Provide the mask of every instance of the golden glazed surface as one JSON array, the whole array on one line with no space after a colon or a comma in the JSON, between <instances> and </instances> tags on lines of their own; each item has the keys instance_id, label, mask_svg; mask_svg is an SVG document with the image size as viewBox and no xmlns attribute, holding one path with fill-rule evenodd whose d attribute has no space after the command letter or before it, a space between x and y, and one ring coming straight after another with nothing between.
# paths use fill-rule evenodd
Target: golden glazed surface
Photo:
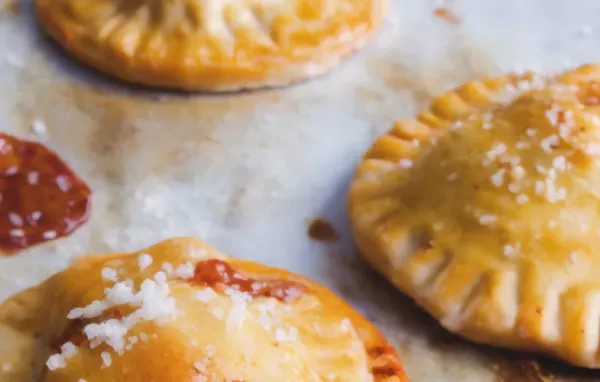
<instances>
[{"instance_id":1,"label":"golden glazed surface","mask_svg":"<svg viewBox=\"0 0 600 382\"><path fill-rule=\"evenodd\" d=\"M385 0L128 0L36 0L36 6L40 20L49 34L70 53L87 64L127 82L162 87L189 90L224 91L286 84L321 74L337 65L341 59L362 46L381 23L384 15Z\"/></svg>"},{"instance_id":2,"label":"golden glazed surface","mask_svg":"<svg viewBox=\"0 0 600 382\"><path fill-rule=\"evenodd\" d=\"M15 296L0 307L0 332L9 330L30 335L32 342L37 331L50 347L50 352L44 352L40 380L47 382L62 382L84 380L88 382L121 381L157 381L192 382L229 380L251 382L287 381L402 382L407 380L395 352L376 329L356 312L325 288L299 276L258 264L227 258L198 240L181 238L166 241L140 252L86 257L37 287ZM36 362L40 347L31 343L12 355L11 370L18 372L20 363ZM100 314L94 306L123 298L129 301L107 307ZM266 289L267 284L274 288L293 288L289 294L269 294ZM135 301L125 291L129 286L134 293L142 293L144 299ZM245 287L255 283L263 283L253 292L245 292ZM23 316L43 313L43 317L23 320ZM120 324L127 327L126 333L117 336ZM225 267L236 271L226 276ZM16 380L25 376L14 374ZM216 280L229 280L219 284Z\"/></svg>"},{"instance_id":3,"label":"golden glazed surface","mask_svg":"<svg viewBox=\"0 0 600 382\"><path fill-rule=\"evenodd\" d=\"M355 238L364 257L396 286L413 298L448 329L474 341L515 349L545 353L577 365L594 368L600 367L600 240L600 66L588 65L553 78L541 78L532 74L487 79L468 83L434 100L429 109L411 120L398 121L387 135L378 138L360 164L350 189L349 208Z\"/></svg>"}]
</instances>

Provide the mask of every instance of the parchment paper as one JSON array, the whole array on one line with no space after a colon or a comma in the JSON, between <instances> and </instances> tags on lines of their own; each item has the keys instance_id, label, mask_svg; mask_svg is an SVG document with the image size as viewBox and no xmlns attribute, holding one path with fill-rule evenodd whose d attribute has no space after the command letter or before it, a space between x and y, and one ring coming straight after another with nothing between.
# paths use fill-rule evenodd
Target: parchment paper
<instances>
[{"instance_id":1,"label":"parchment paper","mask_svg":"<svg viewBox=\"0 0 600 382\"><path fill-rule=\"evenodd\" d=\"M95 190L92 221L69 238L43 245L9 258L0 258L0 301L66 267L73 258L84 253L140 249L167 237L189 235L204 239L226 253L303 273L335 290L374 321L399 350L412 381L550 381L557 374L557 381L600 381L600 374L572 369L553 361L532 361L530 356L512 354L467 343L449 334L376 275L357 257L346 221L345 201L348 182L358 159L376 136L388 129L394 119L413 115L433 96L468 79L501 72L525 69L556 71L600 58L600 2L593 0L473 0L437 1L393 0L388 22L371 45L330 75L289 88L219 96L195 95L150 91L122 85L72 61L40 32L29 0L0 0L0 130L41 141L59 152ZM308 222L320 216L331 223L341 238L335 243L314 242L307 235ZM10 353L10 338L0 337L0 382L9 381L1 365ZM446 7L459 17L457 25L432 13L436 7ZM47 134L35 134L31 127L35 120L47 125Z\"/></svg>"}]
</instances>

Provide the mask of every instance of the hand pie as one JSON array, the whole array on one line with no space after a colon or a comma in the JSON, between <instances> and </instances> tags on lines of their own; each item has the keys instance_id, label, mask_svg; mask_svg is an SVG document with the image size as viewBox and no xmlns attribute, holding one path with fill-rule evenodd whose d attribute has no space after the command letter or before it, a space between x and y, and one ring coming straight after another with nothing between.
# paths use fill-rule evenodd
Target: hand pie
<instances>
[{"instance_id":1,"label":"hand pie","mask_svg":"<svg viewBox=\"0 0 600 382\"><path fill-rule=\"evenodd\" d=\"M429 109L412 120L399 121L387 135L377 139L358 167L349 195L349 212L356 241L364 257L399 289L409 295L448 329L476 342L547 354L576 365L593 368L600 367L600 153L600 65L589 65L553 78L544 78L531 74L489 79L468 83L434 100Z\"/></svg>"},{"instance_id":2,"label":"hand pie","mask_svg":"<svg viewBox=\"0 0 600 382\"><path fill-rule=\"evenodd\" d=\"M407 380L396 354L375 327L324 287L288 272L249 262L227 258L199 241L183 238L165 241L138 253L86 257L42 284L10 299L0 309L0 333L6 337L7 326L31 341L5 355L25 365L35 364L34 352L41 353L37 337L50 345L50 352L42 352L41 375L33 376L44 382L103 381L139 382L148 381L197 382L201 381L290 382L328 381L351 382L399 382Z\"/></svg>"},{"instance_id":3,"label":"hand pie","mask_svg":"<svg viewBox=\"0 0 600 382\"><path fill-rule=\"evenodd\" d=\"M384 16L385 0L283 0L277 1L253 0L36 0L38 15L46 31L68 51L82 61L104 72L129 82L152 86L188 90L225 91L282 85L319 75L336 66L344 57L364 45L368 38L381 24Z\"/></svg>"}]
</instances>

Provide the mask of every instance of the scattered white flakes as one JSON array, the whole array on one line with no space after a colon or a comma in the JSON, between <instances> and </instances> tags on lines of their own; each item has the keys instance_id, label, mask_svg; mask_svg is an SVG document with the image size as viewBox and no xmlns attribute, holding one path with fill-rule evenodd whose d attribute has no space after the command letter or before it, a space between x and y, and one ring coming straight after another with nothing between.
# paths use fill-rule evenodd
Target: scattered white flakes
<instances>
[{"instance_id":1,"label":"scattered white flakes","mask_svg":"<svg viewBox=\"0 0 600 382\"><path fill-rule=\"evenodd\" d=\"M511 193L515 193L519 192L520 188L517 184L513 183L510 183L507 188Z\"/></svg>"},{"instance_id":2,"label":"scattered white flakes","mask_svg":"<svg viewBox=\"0 0 600 382\"><path fill-rule=\"evenodd\" d=\"M47 368L52 371L66 367L66 361L64 357L59 354L55 354L50 356L46 363Z\"/></svg>"},{"instance_id":3,"label":"scattered white flakes","mask_svg":"<svg viewBox=\"0 0 600 382\"><path fill-rule=\"evenodd\" d=\"M56 231L50 230L48 231L46 231L42 233L43 238L48 240L53 239L57 237L57 235Z\"/></svg>"},{"instance_id":4,"label":"scattered white flakes","mask_svg":"<svg viewBox=\"0 0 600 382\"><path fill-rule=\"evenodd\" d=\"M482 129L487 130L489 130L493 128L493 123L491 123L492 119L492 114L488 112L486 113L484 113L482 117L483 117Z\"/></svg>"},{"instance_id":5,"label":"scattered white flakes","mask_svg":"<svg viewBox=\"0 0 600 382\"><path fill-rule=\"evenodd\" d=\"M195 298L196 296L196 299L204 303L208 303L209 302L218 296L218 294L211 288L206 288L196 293Z\"/></svg>"},{"instance_id":6,"label":"scattered white flakes","mask_svg":"<svg viewBox=\"0 0 600 382\"><path fill-rule=\"evenodd\" d=\"M512 258L519 254L519 245L515 245L515 246L508 244L507 243L504 247L504 255L510 258Z\"/></svg>"},{"instance_id":7,"label":"scattered white flakes","mask_svg":"<svg viewBox=\"0 0 600 382\"><path fill-rule=\"evenodd\" d=\"M146 343L148 341L148 337L146 333L145 332L141 332L139 335L139 339L140 338L142 342Z\"/></svg>"},{"instance_id":8,"label":"scattered white flakes","mask_svg":"<svg viewBox=\"0 0 600 382\"><path fill-rule=\"evenodd\" d=\"M88 381L82 378L81 378L77 381L80 382L86 382Z\"/></svg>"},{"instance_id":9,"label":"scattered white flakes","mask_svg":"<svg viewBox=\"0 0 600 382\"><path fill-rule=\"evenodd\" d=\"M200 372L201 373L205 374L207 370L207 368L205 364L197 361L198 362L194 362L194 368Z\"/></svg>"},{"instance_id":10,"label":"scattered white flakes","mask_svg":"<svg viewBox=\"0 0 600 382\"><path fill-rule=\"evenodd\" d=\"M530 128L526 130L526 135L530 137L532 137L536 135L537 133L536 129Z\"/></svg>"},{"instance_id":11,"label":"scattered white flakes","mask_svg":"<svg viewBox=\"0 0 600 382\"><path fill-rule=\"evenodd\" d=\"M281 342L293 342L297 340L298 336L298 329L295 327L289 327L287 331L283 328L277 328L275 331L275 337L276 341Z\"/></svg>"},{"instance_id":12,"label":"scattered white flakes","mask_svg":"<svg viewBox=\"0 0 600 382\"><path fill-rule=\"evenodd\" d=\"M518 141L515 145L515 148L519 150L525 149L530 147L530 143L526 141L520 140L522 141Z\"/></svg>"},{"instance_id":13,"label":"scattered white flakes","mask_svg":"<svg viewBox=\"0 0 600 382\"><path fill-rule=\"evenodd\" d=\"M108 280L116 282L118 279L118 272L114 269L107 267L106 267L102 269L101 274L102 278Z\"/></svg>"},{"instance_id":14,"label":"scattered white flakes","mask_svg":"<svg viewBox=\"0 0 600 382\"><path fill-rule=\"evenodd\" d=\"M39 181L39 173L35 171L32 171L27 174L27 180L30 185L37 185Z\"/></svg>"},{"instance_id":15,"label":"scattered white flakes","mask_svg":"<svg viewBox=\"0 0 600 382\"><path fill-rule=\"evenodd\" d=\"M179 278L185 279L189 279L193 277L195 273L195 269L192 263L191 262L187 262L187 263L181 265L174 270L172 275Z\"/></svg>"},{"instance_id":16,"label":"scattered white flakes","mask_svg":"<svg viewBox=\"0 0 600 382\"><path fill-rule=\"evenodd\" d=\"M567 190L564 188L559 188L555 186L551 179L547 179L545 185L546 194L545 196L548 201L553 204L559 201L567 199Z\"/></svg>"},{"instance_id":17,"label":"scattered white flakes","mask_svg":"<svg viewBox=\"0 0 600 382\"><path fill-rule=\"evenodd\" d=\"M591 155L596 155L600 154L600 144L596 143L589 143L585 145L583 149L586 154Z\"/></svg>"},{"instance_id":18,"label":"scattered white flakes","mask_svg":"<svg viewBox=\"0 0 600 382\"><path fill-rule=\"evenodd\" d=\"M109 352L103 352L102 351L101 356L103 362L103 366L105 367L109 367L112 363L112 358Z\"/></svg>"},{"instance_id":19,"label":"scattered white flakes","mask_svg":"<svg viewBox=\"0 0 600 382\"><path fill-rule=\"evenodd\" d=\"M35 119L32 123L32 129L34 133L41 136L42 135L46 135L47 133L47 126L45 122L43 120L39 119Z\"/></svg>"},{"instance_id":20,"label":"scattered white flakes","mask_svg":"<svg viewBox=\"0 0 600 382\"><path fill-rule=\"evenodd\" d=\"M529 197L525 194L519 194L516 199L517 203L521 205L529 202Z\"/></svg>"},{"instance_id":21,"label":"scattered white flakes","mask_svg":"<svg viewBox=\"0 0 600 382\"><path fill-rule=\"evenodd\" d=\"M537 180L535 184L535 192L539 195L543 194L545 188L545 184L543 181L539 180Z\"/></svg>"},{"instance_id":22,"label":"scattered white flakes","mask_svg":"<svg viewBox=\"0 0 600 382\"><path fill-rule=\"evenodd\" d=\"M496 220L497 222L497 216L489 214L485 214L487 215L481 215L479 218L479 223L483 225L488 225L494 223Z\"/></svg>"},{"instance_id":23,"label":"scattered white flakes","mask_svg":"<svg viewBox=\"0 0 600 382\"><path fill-rule=\"evenodd\" d=\"M18 167L16 166L9 166L5 171L5 175L9 176L17 174L19 171Z\"/></svg>"},{"instance_id":24,"label":"scattered white flakes","mask_svg":"<svg viewBox=\"0 0 600 382\"><path fill-rule=\"evenodd\" d=\"M170 297L170 291L166 279L166 275L162 272L157 272L152 279L147 279L143 281L138 292L134 292L130 281L116 283L113 287L105 289L105 299L95 301L85 307L72 309L67 318L72 319L84 317L89 318L96 317L106 310L113 307L127 304L139 308L121 319L110 319L104 322L88 324L83 330L90 343L91 349L104 343L120 354L127 348L125 338L128 331L135 325L143 321L161 321L173 318L179 314L174 298ZM144 342L144 336L140 333L140 337Z\"/></svg>"},{"instance_id":25,"label":"scattered white flakes","mask_svg":"<svg viewBox=\"0 0 600 382\"><path fill-rule=\"evenodd\" d=\"M61 351L62 355L66 358L70 358L76 354L78 353L79 349L71 342L67 342L61 346Z\"/></svg>"},{"instance_id":26,"label":"scattered white flakes","mask_svg":"<svg viewBox=\"0 0 600 382\"><path fill-rule=\"evenodd\" d=\"M557 222L555 220L551 220L548 222L548 226L549 228L553 228L557 226Z\"/></svg>"},{"instance_id":27,"label":"scattered white flakes","mask_svg":"<svg viewBox=\"0 0 600 382\"><path fill-rule=\"evenodd\" d=\"M118 352L122 352L125 346L124 336L128 333L128 329L119 319L110 319L106 321L98 324L94 323L84 326L84 332L86 336L91 342L89 347L94 348L103 343L105 343Z\"/></svg>"},{"instance_id":28,"label":"scattered white flakes","mask_svg":"<svg viewBox=\"0 0 600 382\"><path fill-rule=\"evenodd\" d=\"M87 306L82 308L75 308L70 311L67 316L68 319L89 318L97 317L105 310L109 308L109 304L103 301L95 300Z\"/></svg>"},{"instance_id":29,"label":"scattered white flakes","mask_svg":"<svg viewBox=\"0 0 600 382\"><path fill-rule=\"evenodd\" d=\"M71 342L67 342L61 346L61 353L51 355L47 361L46 364L49 370L55 370L66 367L66 361L70 358L74 356L78 352L78 348Z\"/></svg>"},{"instance_id":30,"label":"scattered white flakes","mask_svg":"<svg viewBox=\"0 0 600 382\"><path fill-rule=\"evenodd\" d=\"M67 176L63 175L59 175L56 179L56 183L59 188L62 192L67 192L71 189L71 185L70 181Z\"/></svg>"},{"instance_id":31,"label":"scattered white flakes","mask_svg":"<svg viewBox=\"0 0 600 382\"><path fill-rule=\"evenodd\" d=\"M6 363L2 365L2 371L7 372L9 372L12 368L12 364Z\"/></svg>"},{"instance_id":32,"label":"scattered white flakes","mask_svg":"<svg viewBox=\"0 0 600 382\"><path fill-rule=\"evenodd\" d=\"M553 168L559 171L565 171L567 168L567 163L565 157L562 155L553 159L552 164Z\"/></svg>"},{"instance_id":33,"label":"scattered white flakes","mask_svg":"<svg viewBox=\"0 0 600 382\"><path fill-rule=\"evenodd\" d=\"M232 300L233 304L228 313L226 325L229 330L237 329L241 327L246 318L247 304L251 299L251 296L246 293L235 290L231 288L225 289L225 294L229 296Z\"/></svg>"},{"instance_id":34,"label":"scattered white flakes","mask_svg":"<svg viewBox=\"0 0 600 382\"><path fill-rule=\"evenodd\" d=\"M536 170L539 174L543 175L547 175L548 173L548 169L547 169L541 165L536 165Z\"/></svg>"},{"instance_id":35,"label":"scattered white flakes","mask_svg":"<svg viewBox=\"0 0 600 382\"><path fill-rule=\"evenodd\" d=\"M544 151L549 154L553 151L554 147L554 146L558 145L559 141L559 137L556 135L552 135L543 139L540 143L541 146Z\"/></svg>"},{"instance_id":36,"label":"scattered white flakes","mask_svg":"<svg viewBox=\"0 0 600 382\"><path fill-rule=\"evenodd\" d=\"M454 173L450 173L447 177L447 180L450 181L455 181L458 177L458 172L452 172Z\"/></svg>"},{"instance_id":37,"label":"scattered white flakes","mask_svg":"<svg viewBox=\"0 0 600 382\"><path fill-rule=\"evenodd\" d=\"M489 178L491 182L494 186L498 187L502 186L504 181L504 177L506 170L504 169L500 169Z\"/></svg>"},{"instance_id":38,"label":"scattered white flakes","mask_svg":"<svg viewBox=\"0 0 600 382\"><path fill-rule=\"evenodd\" d=\"M524 168L522 166L518 165L511 168L510 175L513 179L517 180L521 180L525 178L526 172Z\"/></svg>"},{"instance_id":39,"label":"scattered white flakes","mask_svg":"<svg viewBox=\"0 0 600 382\"><path fill-rule=\"evenodd\" d=\"M12 237L23 237L24 235L24 231L21 229L12 229L9 231L9 235Z\"/></svg>"},{"instance_id":40,"label":"scattered white flakes","mask_svg":"<svg viewBox=\"0 0 600 382\"><path fill-rule=\"evenodd\" d=\"M174 269L174 268L173 264L169 263L170 262L166 262L162 264L161 268L167 275L171 275Z\"/></svg>"},{"instance_id":41,"label":"scattered white flakes","mask_svg":"<svg viewBox=\"0 0 600 382\"><path fill-rule=\"evenodd\" d=\"M559 114L560 110L557 106L556 104L552 104L550 108L545 112L546 117L552 126L557 126L559 122Z\"/></svg>"},{"instance_id":42,"label":"scattered white flakes","mask_svg":"<svg viewBox=\"0 0 600 382\"><path fill-rule=\"evenodd\" d=\"M519 156L513 155L506 155L499 159L499 162L502 163L507 163L513 166L517 166L521 162L521 158Z\"/></svg>"},{"instance_id":43,"label":"scattered white flakes","mask_svg":"<svg viewBox=\"0 0 600 382\"><path fill-rule=\"evenodd\" d=\"M9 220L11 224L18 227L22 227L23 225L23 220L19 214L13 212L9 212L8 215Z\"/></svg>"},{"instance_id":44,"label":"scattered white flakes","mask_svg":"<svg viewBox=\"0 0 600 382\"><path fill-rule=\"evenodd\" d=\"M353 326L350 320L346 318L342 320L340 324L340 327L343 332L348 333L352 331L353 330Z\"/></svg>"},{"instance_id":45,"label":"scattered white flakes","mask_svg":"<svg viewBox=\"0 0 600 382\"><path fill-rule=\"evenodd\" d=\"M490 159L494 159L503 154L506 153L507 147L504 143L496 143L486 154L486 156Z\"/></svg>"},{"instance_id":46,"label":"scattered white flakes","mask_svg":"<svg viewBox=\"0 0 600 382\"><path fill-rule=\"evenodd\" d=\"M140 270L143 270L150 266L153 262L153 260L151 256L147 254L141 254L138 259L138 263Z\"/></svg>"},{"instance_id":47,"label":"scattered white flakes","mask_svg":"<svg viewBox=\"0 0 600 382\"><path fill-rule=\"evenodd\" d=\"M35 222L39 221L42 215L42 212L38 210L37 210L31 213L31 219Z\"/></svg>"},{"instance_id":48,"label":"scattered white flakes","mask_svg":"<svg viewBox=\"0 0 600 382\"><path fill-rule=\"evenodd\" d=\"M413 164L412 160L406 159L401 159L400 161L399 159L398 165L402 168L410 168L414 165Z\"/></svg>"}]
</instances>

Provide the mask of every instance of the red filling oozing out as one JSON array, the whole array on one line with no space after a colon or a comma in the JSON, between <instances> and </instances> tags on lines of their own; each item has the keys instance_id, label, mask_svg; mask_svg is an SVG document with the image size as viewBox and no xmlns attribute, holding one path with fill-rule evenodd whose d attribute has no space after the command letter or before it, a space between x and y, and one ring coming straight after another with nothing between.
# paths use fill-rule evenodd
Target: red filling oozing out
<instances>
[{"instance_id":1,"label":"red filling oozing out","mask_svg":"<svg viewBox=\"0 0 600 382\"><path fill-rule=\"evenodd\" d=\"M226 262L216 259L211 259L199 262L196 266L193 281L200 284L207 285L214 288L230 288L247 293L252 296L272 297L284 302L292 302L302 296L306 288L300 283L289 280L259 280L246 277L237 272Z\"/></svg>"},{"instance_id":2,"label":"red filling oozing out","mask_svg":"<svg viewBox=\"0 0 600 382\"><path fill-rule=\"evenodd\" d=\"M58 155L41 144L22 140L0 132L0 250L10 254L37 244L68 235L88 220L91 207L91 190Z\"/></svg>"}]
</instances>

